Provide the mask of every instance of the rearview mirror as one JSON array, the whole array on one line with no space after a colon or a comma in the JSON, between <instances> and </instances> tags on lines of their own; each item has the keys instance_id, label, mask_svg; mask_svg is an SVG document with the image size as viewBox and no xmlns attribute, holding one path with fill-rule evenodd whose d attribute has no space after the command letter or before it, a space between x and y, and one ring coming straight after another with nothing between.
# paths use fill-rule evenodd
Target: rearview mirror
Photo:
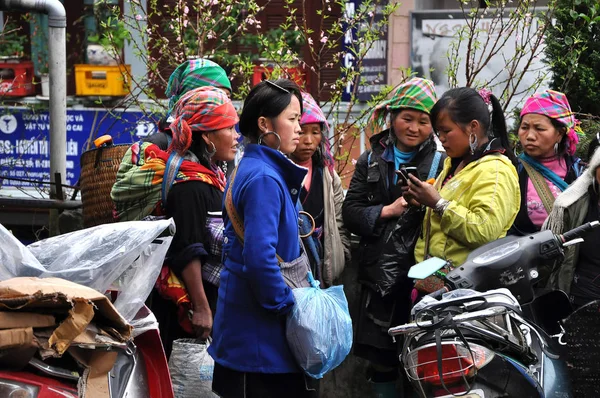
<instances>
[{"instance_id":1,"label":"rearview mirror","mask_svg":"<svg viewBox=\"0 0 600 398\"><path fill-rule=\"evenodd\" d=\"M447 264L446 260L441 259L436 257L432 257L411 267L408 273L408 277L414 279L424 279L431 275L442 268Z\"/></svg>"}]
</instances>

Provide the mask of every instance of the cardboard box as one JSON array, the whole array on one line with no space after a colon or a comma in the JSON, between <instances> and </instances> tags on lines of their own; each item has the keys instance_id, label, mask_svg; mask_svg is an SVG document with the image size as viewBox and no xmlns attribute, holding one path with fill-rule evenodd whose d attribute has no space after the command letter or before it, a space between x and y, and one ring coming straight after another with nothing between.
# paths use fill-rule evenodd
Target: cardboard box
<instances>
[{"instance_id":1,"label":"cardboard box","mask_svg":"<svg viewBox=\"0 0 600 398\"><path fill-rule=\"evenodd\" d=\"M109 373L115 363L117 351L106 351L107 347L124 348L131 337L132 328L118 312L106 296L92 289L58 278L44 278L22 277L0 282L0 323L3 319L7 322L0 332L0 349L14 349L38 347L42 357L60 356L67 352L77 359L86 368L78 386L80 396L88 398L109 398ZM56 327L57 319L62 321Z\"/></svg>"},{"instance_id":2,"label":"cardboard box","mask_svg":"<svg viewBox=\"0 0 600 398\"><path fill-rule=\"evenodd\" d=\"M57 321L53 315L28 312L0 312L0 329L10 329L31 327L32 328L41 328L55 326Z\"/></svg>"}]
</instances>

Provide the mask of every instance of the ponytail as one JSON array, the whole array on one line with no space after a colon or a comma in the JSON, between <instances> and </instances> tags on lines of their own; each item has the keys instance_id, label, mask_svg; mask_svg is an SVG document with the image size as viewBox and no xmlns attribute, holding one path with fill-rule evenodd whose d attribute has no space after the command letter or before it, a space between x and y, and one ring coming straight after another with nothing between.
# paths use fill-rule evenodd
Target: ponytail
<instances>
[{"instance_id":1,"label":"ponytail","mask_svg":"<svg viewBox=\"0 0 600 398\"><path fill-rule=\"evenodd\" d=\"M431 120L435 123L441 112L445 110L453 121L463 127L473 120L478 120L482 127L490 139L495 138L499 139L501 145L505 150L505 154L516 166L516 158L510 145L504 112L497 98L486 89L485 100L480 93L473 88L465 87L451 89L447 91L434 106L430 114Z\"/></svg>"},{"instance_id":2,"label":"ponytail","mask_svg":"<svg viewBox=\"0 0 600 398\"><path fill-rule=\"evenodd\" d=\"M517 165L517 160L509 140L505 117L503 109L498 99L492 94L489 97L492 105L491 124L489 131L492 133L492 137L500 140L501 145L505 150L505 155L510 159L513 164Z\"/></svg>"}]
</instances>

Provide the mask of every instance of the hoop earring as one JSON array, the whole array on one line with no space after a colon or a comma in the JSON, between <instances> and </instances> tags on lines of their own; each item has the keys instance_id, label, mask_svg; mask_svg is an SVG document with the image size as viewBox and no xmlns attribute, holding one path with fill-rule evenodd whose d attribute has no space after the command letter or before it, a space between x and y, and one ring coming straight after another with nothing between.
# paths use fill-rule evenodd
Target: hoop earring
<instances>
[{"instance_id":1,"label":"hoop earring","mask_svg":"<svg viewBox=\"0 0 600 398\"><path fill-rule=\"evenodd\" d=\"M475 151L478 147L478 140L477 136L473 133L472 132L469 136L469 143L471 155L474 155Z\"/></svg>"},{"instance_id":2,"label":"hoop earring","mask_svg":"<svg viewBox=\"0 0 600 398\"><path fill-rule=\"evenodd\" d=\"M558 150L559 146L558 142L554 144L554 154L558 154Z\"/></svg>"},{"instance_id":3,"label":"hoop earring","mask_svg":"<svg viewBox=\"0 0 600 398\"><path fill-rule=\"evenodd\" d=\"M277 137L278 141L277 147L275 148L271 148L274 149L279 150L280 148L281 143L281 139L279 135L276 132L272 131L268 131L266 132L261 134L258 138L258 143L259 145L263 145L263 141L264 137L271 134Z\"/></svg>"},{"instance_id":4,"label":"hoop earring","mask_svg":"<svg viewBox=\"0 0 600 398\"><path fill-rule=\"evenodd\" d=\"M212 151L210 151L206 148L205 150L207 155L209 159L213 157L216 153L217 151L215 145L212 141L209 141L212 146Z\"/></svg>"}]
</instances>

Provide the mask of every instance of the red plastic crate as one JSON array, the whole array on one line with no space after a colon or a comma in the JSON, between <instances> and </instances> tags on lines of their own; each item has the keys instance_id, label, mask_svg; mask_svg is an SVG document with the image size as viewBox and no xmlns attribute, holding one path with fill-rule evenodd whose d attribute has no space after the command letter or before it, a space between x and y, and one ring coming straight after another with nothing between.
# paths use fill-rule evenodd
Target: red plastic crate
<instances>
[{"instance_id":1,"label":"red plastic crate","mask_svg":"<svg viewBox=\"0 0 600 398\"><path fill-rule=\"evenodd\" d=\"M0 96L21 97L35 94L35 89L33 83L34 69L32 61L19 61L17 62L0 62Z\"/></svg>"},{"instance_id":2,"label":"red plastic crate","mask_svg":"<svg viewBox=\"0 0 600 398\"><path fill-rule=\"evenodd\" d=\"M292 67L283 67L284 71L288 74L288 78L292 80L298 84L302 88L306 90L308 86L308 75L299 67L296 66ZM265 65L255 65L253 75L252 82L253 87L265 79L269 79L271 74L274 69L272 65L267 64Z\"/></svg>"}]
</instances>

